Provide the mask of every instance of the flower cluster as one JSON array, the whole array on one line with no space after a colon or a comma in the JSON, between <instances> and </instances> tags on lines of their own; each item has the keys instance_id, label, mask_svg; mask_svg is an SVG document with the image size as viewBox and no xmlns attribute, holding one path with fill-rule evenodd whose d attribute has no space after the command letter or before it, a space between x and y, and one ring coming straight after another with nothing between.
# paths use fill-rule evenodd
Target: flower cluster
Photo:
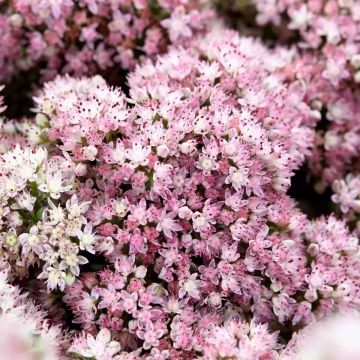
<instances>
[{"instance_id":1,"label":"flower cluster","mask_svg":"<svg viewBox=\"0 0 360 360\"><path fill-rule=\"evenodd\" d=\"M42 141L46 139L45 133L45 129L39 127L36 122L34 123L32 119L10 120L5 117L2 113L6 110L6 106L3 103L3 98L4 97L0 96L0 154L2 154L9 150L13 149L16 145L20 145L24 147L31 145L41 144ZM0 86L0 92L3 88L3 86Z\"/></svg>"},{"instance_id":2,"label":"flower cluster","mask_svg":"<svg viewBox=\"0 0 360 360\"><path fill-rule=\"evenodd\" d=\"M274 331L286 326L301 327L339 308L356 308L354 301L322 300L324 289L317 287L319 274L313 268L322 264L325 255L315 253L317 244L309 245L304 235L310 225L286 193L293 171L301 165L312 146L313 127L319 115L305 104L306 83L290 81L294 51L281 48L271 51L254 39L239 37L234 31L214 30L205 37L194 39L190 48L173 49L153 63L147 61L128 76L130 99L118 88L110 88L101 77L76 79L65 75L47 83L35 99L38 136L52 155L48 158L44 147L34 153L18 148L3 155L5 176L17 173L19 162L24 175L25 163L39 158L24 181L11 197L12 211L20 207L18 198L27 193L29 206L19 213L19 225L7 224L2 238L9 263L20 256L27 266L42 264L37 278L46 280L49 291L61 290L75 322L83 329L70 348L69 353L85 357L105 358L129 356L153 359L211 357L272 358L279 347L276 333L268 333L265 323ZM80 268L88 262L86 253L97 256L105 266L102 270L80 273ZM352 281L350 274L337 274L333 267L327 271L337 278L329 280L329 289L337 281ZM341 231L331 242L342 234L345 243L352 241L350 235L333 219ZM245 319L250 312L253 320L249 325ZM310 266L308 244L313 257ZM27 219L27 211L36 215Z\"/></svg>"},{"instance_id":3,"label":"flower cluster","mask_svg":"<svg viewBox=\"0 0 360 360\"><path fill-rule=\"evenodd\" d=\"M341 81L336 84L325 78L323 72L325 68L325 63L324 59L320 59L316 53L311 53L307 52L297 59L295 66L296 77L303 79L308 84L306 97L308 105L313 109L317 109L321 112L322 118L317 127L315 138L315 146L311 154L308 158L308 162L311 172L317 180L316 188L321 191L327 186L331 186L335 180L342 180L349 173L353 173L354 177L358 173L359 165L359 155L360 133L358 119L360 115L359 96L359 91L356 85L349 83L349 81Z\"/></svg>"},{"instance_id":4,"label":"flower cluster","mask_svg":"<svg viewBox=\"0 0 360 360\"><path fill-rule=\"evenodd\" d=\"M28 70L39 74L42 79L50 79L60 72L72 73L77 75L94 74L100 71L105 72L112 69L112 78L117 72L116 67L131 69L143 55L153 56L164 51L168 43L177 44L184 43L196 33L203 31L214 16L206 1L158 0L60 0L53 1L41 0L14 0L0 5L0 38L2 46L0 52L0 81L8 80L21 71Z\"/></svg>"},{"instance_id":5,"label":"flower cluster","mask_svg":"<svg viewBox=\"0 0 360 360\"><path fill-rule=\"evenodd\" d=\"M90 201L79 201L74 189L78 186L75 181L75 165L71 160L59 155L48 156L46 149L42 148L27 148L23 150L18 146L13 150L2 155L0 160L1 174L0 197L1 195L0 240L2 253L1 262L3 266L11 265L12 276L27 277L29 267L41 265L42 271L39 275L39 279L45 279L49 290L57 288L64 289L66 283L72 283L80 271L79 265L87 264L88 260L78 252L83 251L94 253L94 245L96 241L96 236L92 231L92 226L88 224L83 214L89 209Z\"/></svg>"},{"instance_id":6,"label":"flower cluster","mask_svg":"<svg viewBox=\"0 0 360 360\"><path fill-rule=\"evenodd\" d=\"M68 345L68 338L59 326L51 326L46 319L46 313L37 307L28 297L26 293L21 292L19 288L10 284L8 280L9 275L7 269L3 268L0 273L0 308L1 312L0 321L0 328L3 334L0 341L2 354L1 356L3 360L20 359L38 359L55 360L63 358L64 352Z\"/></svg>"},{"instance_id":7,"label":"flower cluster","mask_svg":"<svg viewBox=\"0 0 360 360\"><path fill-rule=\"evenodd\" d=\"M357 192L354 188L356 181L350 180L359 176L360 134L358 119L360 115L358 82L360 82L360 7L357 1L334 0L330 1L316 0L296 0L292 1L280 0L251 0L244 2L235 0L227 5L249 15L251 4L255 7L257 24L263 26L272 25L278 41L292 41L298 52L293 64L294 68L294 77L307 83L305 97L307 105L321 114L321 120L318 124L315 136L315 145L311 154L306 160L315 185L316 192L324 192L328 186L334 193L332 200L339 205L338 211L350 222L356 221L356 206L350 203L357 200Z\"/></svg>"},{"instance_id":8,"label":"flower cluster","mask_svg":"<svg viewBox=\"0 0 360 360\"><path fill-rule=\"evenodd\" d=\"M358 90L350 91L342 86L334 90L328 83L324 83L324 89L328 90L327 94L318 92L317 100L314 98L313 104L321 107L324 114L324 119L316 134L316 145L313 152L309 158L309 165L312 172L319 180L319 187L324 189L324 186L332 185L335 180L341 180L349 173L357 174L359 166L359 156L360 134L358 119L360 115L359 98ZM316 82L315 77L312 81ZM315 93L317 87L314 87Z\"/></svg>"},{"instance_id":9,"label":"flower cluster","mask_svg":"<svg viewBox=\"0 0 360 360\"><path fill-rule=\"evenodd\" d=\"M308 83L306 98L309 106L320 111L323 119L316 134L316 145L313 152L309 158L309 166L312 173L317 179L316 189L322 192L326 186L333 186L338 193L339 181L343 182L346 175L357 177L359 166L358 161L359 155L360 133L358 119L360 115L358 82L360 82L360 4L356 1L331 0L333 1L313 0L302 1L264 0L250 0L256 7L258 12L257 17L258 24L263 25L269 22L277 26L281 25L287 27L289 31L297 32L301 39L296 44L302 53L295 61L296 77L302 79ZM346 199L341 208L342 212L347 212ZM347 193L349 198L354 195Z\"/></svg>"},{"instance_id":10,"label":"flower cluster","mask_svg":"<svg viewBox=\"0 0 360 360\"><path fill-rule=\"evenodd\" d=\"M354 0L333 0L329 1L319 0L295 0L291 1L283 0L251 0L258 10L257 20L258 24L263 25L270 22L276 25L280 25L286 16L288 20L286 24L288 29L299 32L301 39L298 44L301 48L317 49L321 49L326 61L326 68L323 74L324 78L328 79L335 84L339 81L353 77L356 83L360 80L359 63L359 57L360 45L358 37L360 22L360 7L358 2Z\"/></svg>"},{"instance_id":11,"label":"flower cluster","mask_svg":"<svg viewBox=\"0 0 360 360\"><path fill-rule=\"evenodd\" d=\"M210 148L199 159L196 167L210 173L218 168L215 159L223 152L221 147L227 146L228 157L236 153L241 141L228 139L226 144L210 144L213 136L234 138L236 125L230 123L239 118L244 139L252 146L271 173L280 175L277 186L286 189L291 171L301 164L313 145L313 127L320 114L305 104L306 85L300 81L290 83L291 72L289 68L295 52L284 49L271 52L258 42L250 38L240 38L234 31L214 31L201 40L195 41L191 50L175 49L158 61L155 66L151 62L143 65L129 76L131 103L136 105L129 107L120 89L108 87L103 79L97 76L90 79L75 79L67 77L59 77L53 82L45 84L44 91L35 98L38 113L46 116L50 128L48 132L49 139L53 141L59 140L63 150L72 152L74 158L79 161L93 161L97 159L109 164L131 164L131 168L147 165L151 156L150 147L156 147L155 156L165 159L177 151L190 156L196 149L196 139L182 139L193 132L195 136L207 136ZM109 141L116 136L116 130L130 138L131 144L121 141ZM184 142L177 150L176 142ZM141 130L140 138L134 135ZM229 172L237 170L233 166ZM213 146L218 147L210 153Z\"/></svg>"},{"instance_id":12,"label":"flower cluster","mask_svg":"<svg viewBox=\"0 0 360 360\"><path fill-rule=\"evenodd\" d=\"M306 237L308 246L307 251L309 255L311 263L311 271L306 280L308 288L305 294L305 299L317 307L316 314L322 316L332 312L335 307L343 311L359 308L360 278L358 273L360 264L359 259L359 239L355 234L351 234L346 226L344 221L339 221L333 215L327 219L321 218L313 223L307 230Z\"/></svg>"}]
</instances>

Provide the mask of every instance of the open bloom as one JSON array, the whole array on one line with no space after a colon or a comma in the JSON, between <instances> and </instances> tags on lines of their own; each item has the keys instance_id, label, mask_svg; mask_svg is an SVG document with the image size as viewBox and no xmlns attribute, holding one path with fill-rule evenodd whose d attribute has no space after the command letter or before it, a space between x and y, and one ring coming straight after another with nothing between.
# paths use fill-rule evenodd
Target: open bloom
<instances>
[{"instance_id":1,"label":"open bloom","mask_svg":"<svg viewBox=\"0 0 360 360\"><path fill-rule=\"evenodd\" d=\"M74 344L69 348L69 353L74 353L78 355L82 356L86 358L93 358L101 360L109 359L119 352L121 348L119 343L111 340L111 335L109 329L103 328L97 335L95 339L91 334L87 334L86 336L78 338Z\"/></svg>"}]
</instances>

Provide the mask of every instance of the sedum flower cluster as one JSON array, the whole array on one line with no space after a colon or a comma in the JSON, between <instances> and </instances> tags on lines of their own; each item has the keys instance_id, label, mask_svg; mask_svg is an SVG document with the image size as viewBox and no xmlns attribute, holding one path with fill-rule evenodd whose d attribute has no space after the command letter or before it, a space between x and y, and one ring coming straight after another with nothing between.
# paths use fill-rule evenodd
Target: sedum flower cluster
<instances>
[{"instance_id":1,"label":"sedum flower cluster","mask_svg":"<svg viewBox=\"0 0 360 360\"><path fill-rule=\"evenodd\" d=\"M0 4L0 39L2 46L0 53L0 82L9 81L21 72L28 71L43 80L49 80L55 77L59 72L70 73L77 75L95 74L100 71L112 77L119 73L119 69L131 69L142 56L151 57L166 50L167 44L183 44L195 34L204 31L213 16L207 0L198 1L168 0L24 0L6 1L2 0Z\"/></svg>"},{"instance_id":2,"label":"sedum flower cluster","mask_svg":"<svg viewBox=\"0 0 360 360\"><path fill-rule=\"evenodd\" d=\"M357 4L351 1L307 2L256 1L259 22L275 22L286 13L288 30L296 30L302 39L291 46L266 46L259 38L242 35L217 21L207 1L177 0L99 0L0 1L0 25L3 48L0 52L0 81L13 81L20 70L39 70L45 83L34 93L33 104L26 117L7 119L4 99L0 96L0 327L4 334L0 342L3 360L64 359L87 360L244 360L357 359L360 354L358 337L360 302L360 224L360 175L358 171L358 115L357 64L352 58L358 51ZM317 179L317 190L332 186L331 200L338 205L338 212L311 219L294 193L294 176L301 169ZM127 69L126 81L106 81L114 69L117 73ZM329 353L330 344L339 349Z\"/></svg>"},{"instance_id":3,"label":"sedum flower cluster","mask_svg":"<svg viewBox=\"0 0 360 360\"><path fill-rule=\"evenodd\" d=\"M324 191L326 187L330 187L334 194L332 198L333 202L338 205L340 212L350 221L355 221L359 211L354 204L359 200L358 191L355 187L359 173L359 148L360 140L359 122L360 110L359 106L360 60L360 5L358 1L350 0L333 0L329 1L319 0L295 0L291 1L281 0L249 0L256 9L256 20L258 25L264 26L268 24L279 27L286 27L288 32L292 34L292 38L299 38L295 45L301 51L295 62L295 69L296 77L303 80L308 84L306 96L307 103L312 109L321 111L322 119L317 128L314 150L308 160L308 165L315 180L315 186L318 192Z\"/></svg>"},{"instance_id":4,"label":"sedum flower cluster","mask_svg":"<svg viewBox=\"0 0 360 360\"><path fill-rule=\"evenodd\" d=\"M45 312L29 299L28 294L21 291L18 286L12 285L9 281L9 269L4 268L0 273L0 308L1 312L0 321L0 328L3 334L0 341L2 352L2 359L6 360L15 359L39 359L48 360L65 359L65 355L62 349L68 346L68 335L58 326L52 325L46 320L44 320Z\"/></svg>"}]
</instances>

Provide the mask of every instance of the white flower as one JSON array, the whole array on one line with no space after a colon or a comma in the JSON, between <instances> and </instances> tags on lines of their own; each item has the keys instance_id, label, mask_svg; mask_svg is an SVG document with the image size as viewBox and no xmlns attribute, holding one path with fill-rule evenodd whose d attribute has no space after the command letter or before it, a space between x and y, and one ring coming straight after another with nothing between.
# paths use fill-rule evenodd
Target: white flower
<instances>
[{"instance_id":1,"label":"white flower","mask_svg":"<svg viewBox=\"0 0 360 360\"><path fill-rule=\"evenodd\" d=\"M123 165L125 163L126 157L126 152L123 144L121 141L117 141L114 149L112 149L111 154L111 162L119 165Z\"/></svg>"},{"instance_id":2,"label":"white flower","mask_svg":"<svg viewBox=\"0 0 360 360\"><path fill-rule=\"evenodd\" d=\"M115 341L111 341L111 333L107 328L103 329L97 334L96 339L90 334L87 334L86 340L86 344L75 344L69 348L69 353L75 353L86 358L93 358L97 360L103 360L112 358L112 356L119 352L121 348L119 343Z\"/></svg>"},{"instance_id":3,"label":"white flower","mask_svg":"<svg viewBox=\"0 0 360 360\"><path fill-rule=\"evenodd\" d=\"M80 269L79 265L83 265L87 263L88 263L88 261L85 257L73 252L70 252L65 255L63 260L60 262L59 267L60 270L65 270L69 268L72 273L77 277L80 273Z\"/></svg>"},{"instance_id":4,"label":"white flower","mask_svg":"<svg viewBox=\"0 0 360 360\"><path fill-rule=\"evenodd\" d=\"M12 26L20 28L23 24L23 18L20 14L16 13L15 13L10 16L9 17L9 21Z\"/></svg>"},{"instance_id":5,"label":"white flower","mask_svg":"<svg viewBox=\"0 0 360 360\"><path fill-rule=\"evenodd\" d=\"M209 156L202 154L200 154L198 162L196 163L196 167L199 169L203 170L205 174L211 174L209 173L213 170L217 170L219 166L213 158Z\"/></svg>"},{"instance_id":6,"label":"white flower","mask_svg":"<svg viewBox=\"0 0 360 360\"><path fill-rule=\"evenodd\" d=\"M76 194L74 194L66 203L66 208L68 212L68 218L71 219L79 218L83 219L82 214L86 213L90 206L91 202L92 201L88 201L80 203L79 204Z\"/></svg>"},{"instance_id":7,"label":"white flower","mask_svg":"<svg viewBox=\"0 0 360 360\"><path fill-rule=\"evenodd\" d=\"M7 152L1 156L2 160L3 160L2 167L7 173L14 175L23 179L32 181L36 180L37 173L45 161L47 157L47 153L46 149L40 148L35 150L31 148L22 149L18 144L14 150Z\"/></svg>"},{"instance_id":8,"label":"white flower","mask_svg":"<svg viewBox=\"0 0 360 360\"><path fill-rule=\"evenodd\" d=\"M50 199L48 199L48 203L50 207L50 208L45 209L43 213L43 220L45 224L50 225L56 225L61 222L65 219L65 215L64 211L60 205L56 206Z\"/></svg>"},{"instance_id":9,"label":"white flower","mask_svg":"<svg viewBox=\"0 0 360 360\"><path fill-rule=\"evenodd\" d=\"M180 151L184 154L189 155L195 152L196 152L196 141L194 140L189 140L185 142L184 142L179 145L180 147Z\"/></svg>"},{"instance_id":10,"label":"white flower","mask_svg":"<svg viewBox=\"0 0 360 360\"><path fill-rule=\"evenodd\" d=\"M94 161L98 152L97 148L93 145L88 145L90 146L83 147L81 150L81 152L85 160L92 161Z\"/></svg>"},{"instance_id":11,"label":"white flower","mask_svg":"<svg viewBox=\"0 0 360 360\"><path fill-rule=\"evenodd\" d=\"M237 191L241 190L242 187L247 185L249 181L248 175L250 171L246 168L239 169L234 167L230 167L229 172L229 174L225 181L227 185L231 183L232 185L235 189Z\"/></svg>"},{"instance_id":12,"label":"white flower","mask_svg":"<svg viewBox=\"0 0 360 360\"><path fill-rule=\"evenodd\" d=\"M58 266L56 263L52 265L54 266L50 266L46 264L43 269L43 271L38 277L38 279L47 279L46 284L47 282L47 287L48 291L55 290L58 286L61 291L65 290L64 289L66 284L65 279L66 281L66 274L58 268Z\"/></svg>"},{"instance_id":13,"label":"white flower","mask_svg":"<svg viewBox=\"0 0 360 360\"><path fill-rule=\"evenodd\" d=\"M30 195L30 194L28 191L24 190L24 191L18 194L16 198L16 203L11 206L11 209L17 210L18 209L24 209L28 211L32 211L33 210L33 206L36 201L36 198Z\"/></svg>"},{"instance_id":14,"label":"white flower","mask_svg":"<svg viewBox=\"0 0 360 360\"><path fill-rule=\"evenodd\" d=\"M341 140L341 136L335 131L330 130L324 133L324 146L325 150L329 150L336 147L340 144Z\"/></svg>"},{"instance_id":15,"label":"white flower","mask_svg":"<svg viewBox=\"0 0 360 360\"><path fill-rule=\"evenodd\" d=\"M22 233L19 237L19 242L21 243L22 247L22 251L25 255L31 251L32 251L36 254L39 255L42 249L42 242L43 244L42 238L39 234L39 230L37 226L35 225L30 228L30 229L29 233Z\"/></svg>"},{"instance_id":16,"label":"white flower","mask_svg":"<svg viewBox=\"0 0 360 360\"><path fill-rule=\"evenodd\" d=\"M360 319L358 313L354 312L347 314L333 314L325 318L310 325L299 333L299 340L295 342L294 353L284 359L298 360L317 359L350 359L359 359L360 349Z\"/></svg>"},{"instance_id":17,"label":"white flower","mask_svg":"<svg viewBox=\"0 0 360 360\"><path fill-rule=\"evenodd\" d=\"M325 36L328 43L333 44L338 44L341 40L341 34L338 23L332 19L330 18L324 17L319 19L319 22L317 31L318 35Z\"/></svg>"},{"instance_id":18,"label":"white flower","mask_svg":"<svg viewBox=\"0 0 360 360\"><path fill-rule=\"evenodd\" d=\"M355 83L359 84L360 82L360 71L357 71L354 75L354 79Z\"/></svg>"},{"instance_id":19,"label":"white flower","mask_svg":"<svg viewBox=\"0 0 360 360\"><path fill-rule=\"evenodd\" d=\"M77 236L79 239L79 246L81 250L85 250L93 254L95 253L94 249L93 247L97 239L97 237L94 232L93 234L93 229L92 225L88 223L89 224L86 224L83 230L79 230L77 234Z\"/></svg>"},{"instance_id":20,"label":"white flower","mask_svg":"<svg viewBox=\"0 0 360 360\"><path fill-rule=\"evenodd\" d=\"M170 297L166 303L165 311L171 313L175 313L180 314L182 310L183 304L184 302L176 297Z\"/></svg>"},{"instance_id":21,"label":"white flower","mask_svg":"<svg viewBox=\"0 0 360 360\"><path fill-rule=\"evenodd\" d=\"M59 170L54 172L52 171L48 171L45 173L44 182L37 186L39 190L45 193L49 193L50 197L56 199L60 199L60 193L69 191L73 187L69 180L64 176L63 172Z\"/></svg>"},{"instance_id":22,"label":"white flower","mask_svg":"<svg viewBox=\"0 0 360 360\"><path fill-rule=\"evenodd\" d=\"M7 198L11 197L15 197L19 191L23 190L26 186L26 178L25 180L19 176L14 175L16 174L12 174L8 176L4 175L0 176L0 197L7 197Z\"/></svg>"},{"instance_id":23,"label":"white flower","mask_svg":"<svg viewBox=\"0 0 360 360\"><path fill-rule=\"evenodd\" d=\"M220 64L216 62L211 63L205 62L201 62L199 66L198 65L198 69L201 74L201 75L200 79L208 81L212 83L214 82L216 78L220 77L222 75L222 71L220 69Z\"/></svg>"},{"instance_id":24,"label":"white flower","mask_svg":"<svg viewBox=\"0 0 360 360\"><path fill-rule=\"evenodd\" d=\"M11 170L17 168L23 171L24 167L28 167L31 172L36 170L40 165L42 165L47 158L47 150L41 147L36 149L28 148L22 149L18 144L14 150L7 152L0 157L5 161L4 168Z\"/></svg>"},{"instance_id":25,"label":"white flower","mask_svg":"<svg viewBox=\"0 0 360 360\"><path fill-rule=\"evenodd\" d=\"M9 274L7 270L4 270L0 271L0 290L1 298L0 309L6 312L6 310L11 310L13 307L14 302L16 301L15 296L13 296L13 295L15 291L15 287L14 286L9 284L8 282L8 278ZM9 301L4 301L7 300Z\"/></svg>"},{"instance_id":26,"label":"white flower","mask_svg":"<svg viewBox=\"0 0 360 360\"><path fill-rule=\"evenodd\" d=\"M121 217L125 217L129 209L129 203L127 199L125 198L114 202L114 209L117 216Z\"/></svg>"},{"instance_id":27,"label":"white flower","mask_svg":"<svg viewBox=\"0 0 360 360\"><path fill-rule=\"evenodd\" d=\"M205 231L209 228L209 222L205 214L201 213L197 211L198 212L193 213L192 218L193 223L193 227L196 232L200 232Z\"/></svg>"},{"instance_id":28,"label":"white flower","mask_svg":"<svg viewBox=\"0 0 360 360\"><path fill-rule=\"evenodd\" d=\"M216 292L211 292L213 293L210 293L207 299L208 304L217 309L220 309L222 304L221 294L220 296L220 294Z\"/></svg>"},{"instance_id":29,"label":"white flower","mask_svg":"<svg viewBox=\"0 0 360 360\"><path fill-rule=\"evenodd\" d=\"M183 297L187 294L192 297L196 299L200 299L200 293L199 289L202 285L204 283L200 280L196 279L198 274L194 273L187 279L181 280L180 284L181 286L180 290L179 291L179 297Z\"/></svg>"},{"instance_id":30,"label":"white flower","mask_svg":"<svg viewBox=\"0 0 360 360\"><path fill-rule=\"evenodd\" d=\"M102 241L97 244L96 248L97 252L102 253L103 253L107 256L111 254L114 251L115 247L114 241L112 237L110 236L109 236L102 238Z\"/></svg>"},{"instance_id":31,"label":"white flower","mask_svg":"<svg viewBox=\"0 0 360 360\"><path fill-rule=\"evenodd\" d=\"M290 15L291 21L288 25L289 29L304 29L308 25L312 18L312 14L308 9L306 4L303 4L298 10L294 10L290 11Z\"/></svg>"},{"instance_id":32,"label":"white flower","mask_svg":"<svg viewBox=\"0 0 360 360\"><path fill-rule=\"evenodd\" d=\"M132 166L136 168L137 167L141 165L145 167L148 163L148 155L149 157L151 151L151 147L147 146L143 147L140 142L135 141L132 146L132 148L126 150L126 156L130 161Z\"/></svg>"},{"instance_id":33,"label":"white flower","mask_svg":"<svg viewBox=\"0 0 360 360\"><path fill-rule=\"evenodd\" d=\"M7 217L8 223L9 226L18 227L23 225L23 219L19 212L13 211L14 212L10 212Z\"/></svg>"},{"instance_id":34,"label":"white flower","mask_svg":"<svg viewBox=\"0 0 360 360\"><path fill-rule=\"evenodd\" d=\"M201 163L201 167L203 170L208 171L212 170L214 166L212 160L208 158L204 158Z\"/></svg>"}]
</instances>

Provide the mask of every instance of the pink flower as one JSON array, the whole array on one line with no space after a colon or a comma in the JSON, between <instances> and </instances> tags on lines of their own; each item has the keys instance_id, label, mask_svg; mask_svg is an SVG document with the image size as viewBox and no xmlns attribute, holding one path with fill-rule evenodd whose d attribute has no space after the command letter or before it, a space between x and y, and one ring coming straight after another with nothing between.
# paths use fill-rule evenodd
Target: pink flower
<instances>
[{"instance_id":1,"label":"pink flower","mask_svg":"<svg viewBox=\"0 0 360 360\"><path fill-rule=\"evenodd\" d=\"M185 7L180 6L175 8L175 9L172 13L171 18L161 21L162 26L163 26L168 30L171 41L175 42L181 37L192 37L192 32L190 26L189 28L190 17L185 11Z\"/></svg>"},{"instance_id":2,"label":"pink flower","mask_svg":"<svg viewBox=\"0 0 360 360\"><path fill-rule=\"evenodd\" d=\"M181 283L182 284L179 292L179 296L182 298L186 295L188 295L196 299L199 299L200 295L200 289L203 284L203 282L202 281L197 279L198 274L194 273L187 279L182 280Z\"/></svg>"},{"instance_id":3,"label":"pink flower","mask_svg":"<svg viewBox=\"0 0 360 360\"><path fill-rule=\"evenodd\" d=\"M177 232L182 230L182 226L178 224L175 220L172 220L177 216L176 212L172 212L168 213L164 210L160 215L156 229L157 231L161 231L168 237L172 237L173 233Z\"/></svg>"},{"instance_id":4,"label":"pink flower","mask_svg":"<svg viewBox=\"0 0 360 360\"><path fill-rule=\"evenodd\" d=\"M143 347L145 350L149 349L153 347L157 347L159 344L159 340L164 334L164 330L160 328L158 329L154 328L154 325L150 322L146 324L145 330L139 330L137 331L137 335L139 338L144 340Z\"/></svg>"}]
</instances>

